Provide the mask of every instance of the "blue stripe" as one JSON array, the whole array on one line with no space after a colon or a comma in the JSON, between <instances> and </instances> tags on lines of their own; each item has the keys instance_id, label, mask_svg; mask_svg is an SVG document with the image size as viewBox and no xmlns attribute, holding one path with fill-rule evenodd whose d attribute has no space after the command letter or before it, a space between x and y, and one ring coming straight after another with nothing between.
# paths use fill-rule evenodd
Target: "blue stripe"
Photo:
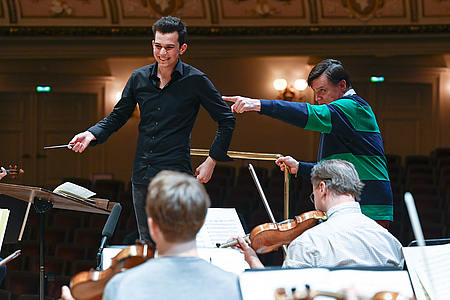
<instances>
[{"instance_id":1,"label":"blue stripe","mask_svg":"<svg viewBox=\"0 0 450 300\"><path fill-rule=\"evenodd\" d=\"M384 158L385 154L384 151L382 138L380 134L368 133L359 133L355 132L354 134L344 135L324 134L324 139L322 156L320 159L333 155L343 153L351 153L355 155L379 156Z\"/></svg>"},{"instance_id":2,"label":"blue stripe","mask_svg":"<svg viewBox=\"0 0 450 300\"><path fill-rule=\"evenodd\" d=\"M298 127L304 128L306 126L308 119L308 110L307 103L290 102L279 100L268 100L260 99L261 103L261 109L260 113L282 121Z\"/></svg>"},{"instance_id":3,"label":"blue stripe","mask_svg":"<svg viewBox=\"0 0 450 300\"><path fill-rule=\"evenodd\" d=\"M366 180L363 180L364 186L361 196L361 200L360 205L393 205L393 197L390 182L388 181Z\"/></svg>"}]
</instances>

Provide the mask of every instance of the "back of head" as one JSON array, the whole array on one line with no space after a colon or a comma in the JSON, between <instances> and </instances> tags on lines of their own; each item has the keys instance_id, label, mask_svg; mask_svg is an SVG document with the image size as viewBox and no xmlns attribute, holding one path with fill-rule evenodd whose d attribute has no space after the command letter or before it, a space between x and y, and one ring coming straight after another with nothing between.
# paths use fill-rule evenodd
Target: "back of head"
<instances>
[{"instance_id":1,"label":"back of head","mask_svg":"<svg viewBox=\"0 0 450 300\"><path fill-rule=\"evenodd\" d=\"M314 166L311 172L311 181L314 187L322 181L326 182L327 187L334 195L351 194L358 201L364 185L359 178L358 174L353 164L347 161L338 159L333 159L331 160L324 160Z\"/></svg>"},{"instance_id":2,"label":"back of head","mask_svg":"<svg viewBox=\"0 0 450 300\"><path fill-rule=\"evenodd\" d=\"M184 242L194 240L197 233L203 225L210 202L209 197L203 185L192 176L183 173L172 171L161 171L151 182L148 189L146 208L147 215L153 219L159 227L164 235L165 239L170 242Z\"/></svg>"},{"instance_id":3,"label":"back of head","mask_svg":"<svg viewBox=\"0 0 450 300\"><path fill-rule=\"evenodd\" d=\"M167 33L178 32L178 40L180 48L183 44L185 44L187 40L187 32L186 25L179 18L175 17L167 16L168 17L163 17L161 18L152 25L152 31L155 36L156 32Z\"/></svg>"},{"instance_id":4,"label":"back of head","mask_svg":"<svg viewBox=\"0 0 450 300\"><path fill-rule=\"evenodd\" d=\"M313 81L319 77L324 73L330 81L336 86L341 80L346 80L346 86L349 90L352 86L349 76L343 65L339 60L331 59L325 59L312 68L308 76L308 85L311 86Z\"/></svg>"}]
</instances>

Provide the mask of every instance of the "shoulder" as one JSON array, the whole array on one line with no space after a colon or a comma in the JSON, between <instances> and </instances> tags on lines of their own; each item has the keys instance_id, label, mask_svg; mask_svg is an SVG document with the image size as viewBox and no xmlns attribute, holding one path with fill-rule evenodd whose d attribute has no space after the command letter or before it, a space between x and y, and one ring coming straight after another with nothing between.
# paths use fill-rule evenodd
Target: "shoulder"
<instances>
[{"instance_id":1,"label":"shoulder","mask_svg":"<svg viewBox=\"0 0 450 300\"><path fill-rule=\"evenodd\" d=\"M185 76L200 76L198 77L206 76L202 71L186 63L182 62L181 63L183 68L183 72Z\"/></svg>"},{"instance_id":2,"label":"shoulder","mask_svg":"<svg viewBox=\"0 0 450 300\"><path fill-rule=\"evenodd\" d=\"M156 67L156 64L150 64L152 65L147 65L139 68L133 71L131 75L131 78L139 76L143 76L147 78L149 77L152 72L153 68Z\"/></svg>"},{"instance_id":3,"label":"shoulder","mask_svg":"<svg viewBox=\"0 0 450 300\"><path fill-rule=\"evenodd\" d=\"M366 107L370 108L370 106L365 100L358 96L359 95L353 94L355 95L348 95L338 99L334 101L329 104L331 106L335 105L344 108Z\"/></svg>"}]
</instances>

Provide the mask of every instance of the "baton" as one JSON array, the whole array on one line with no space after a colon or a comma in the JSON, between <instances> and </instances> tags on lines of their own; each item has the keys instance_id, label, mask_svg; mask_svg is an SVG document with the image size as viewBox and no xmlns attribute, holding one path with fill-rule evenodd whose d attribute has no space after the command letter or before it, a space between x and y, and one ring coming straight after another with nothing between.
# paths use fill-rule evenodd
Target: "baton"
<instances>
[{"instance_id":1,"label":"baton","mask_svg":"<svg viewBox=\"0 0 450 300\"><path fill-rule=\"evenodd\" d=\"M53 146L46 146L45 145L44 150L49 149L67 148L69 146L73 146L76 144L72 143L74 144L57 145Z\"/></svg>"}]
</instances>

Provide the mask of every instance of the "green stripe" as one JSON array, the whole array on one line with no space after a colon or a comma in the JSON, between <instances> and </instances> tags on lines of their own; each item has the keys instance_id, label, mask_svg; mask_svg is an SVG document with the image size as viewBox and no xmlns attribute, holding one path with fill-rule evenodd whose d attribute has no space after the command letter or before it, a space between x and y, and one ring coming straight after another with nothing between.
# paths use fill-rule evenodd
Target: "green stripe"
<instances>
[{"instance_id":1,"label":"green stripe","mask_svg":"<svg viewBox=\"0 0 450 300\"><path fill-rule=\"evenodd\" d=\"M308 112L308 119L306 124L305 129L316 131L324 133L330 133L332 128L330 111L326 105L315 105L307 104Z\"/></svg>"},{"instance_id":2,"label":"green stripe","mask_svg":"<svg viewBox=\"0 0 450 300\"><path fill-rule=\"evenodd\" d=\"M376 121L376 118L370 106L366 105L362 105L355 101L351 99L340 99L331 103L331 104L339 108L342 113L344 114L355 130L365 132L373 132L380 133L379 128Z\"/></svg>"},{"instance_id":3,"label":"green stripe","mask_svg":"<svg viewBox=\"0 0 450 300\"><path fill-rule=\"evenodd\" d=\"M389 205L361 205L361 210L363 214L374 220L386 220L393 221L393 206Z\"/></svg>"},{"instance_id":4,"label":"green stripe","mask_svg":"<svg viewBox=\"0 0 450 300\"><path fill-rule=\"evenodd\" d=\"M386 162L382 157L378 156L355 155L351 153L339 153L327 157L322 160L339 159L348 161L352 163L355 167L361 180L376 180L389 181L389 179Z\"/></svg>"}]
</instances>

